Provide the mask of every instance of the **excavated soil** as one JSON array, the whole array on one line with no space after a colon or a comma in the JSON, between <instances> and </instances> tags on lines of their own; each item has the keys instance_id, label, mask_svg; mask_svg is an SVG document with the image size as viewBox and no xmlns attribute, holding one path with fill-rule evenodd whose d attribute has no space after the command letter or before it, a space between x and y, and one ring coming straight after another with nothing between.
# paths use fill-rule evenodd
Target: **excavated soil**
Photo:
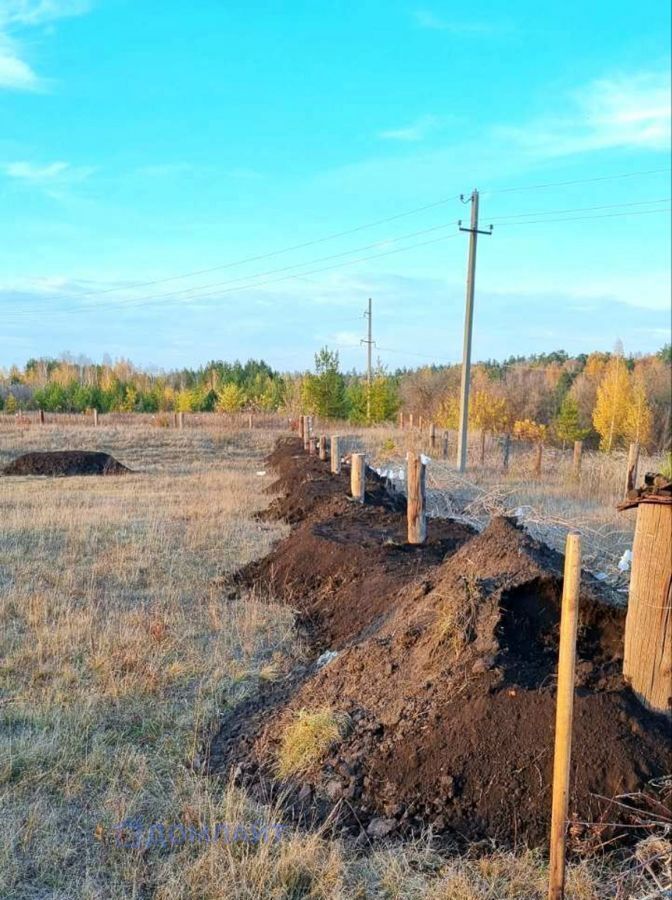
<instances>
[{"instance_id":1,"label":"excavated soil","mask_svg":"<svg viewBox=\"0 0 672 900\"><path fill-rule=\"evenodd\" d=\"M4 467L2 474L10 476L24 476L29 475L52 476L105 475L118 475L132 471L105 452L72 450L73 451L55 451L33 452L23 454Z\"/></svg>"},{"instance_id":2,"label":"excavated soil","mask_svg":"<svg viewBox=\"0 0 672 900\"><path fill-rule=\"evenodd\" d=\"M313 642L315 654L327 648L337 653L326 665L309 664L227 713L210 748L210 770L230 774L261 798L282 790L296 819L337 822L339 828L370 837L415 834L428 826L453 840L493 839L505 845L546 843L550 813L556 671L563 558L505 519L495 519L481 535L451 521L430 520L427 545L419 548L405 545L405 502L386 493L382 481L370 472L365 506L353 503L345 496L349 470L335 477L320 460L305 457L297 440L280 441L269 461L279 474L276 487L288 495L274 502L269 513L295 522L294 530L269 556L240 572L237 583L286 599L297 609L297 624ZM570 812L572 846L585 849L632 826L638 812L662 801L652 782L672 771L669 721L644 710L621 678L624 612L610 605L601 584L583 573L579 631ZM343 739L318 763L287 784L275 779L275 766L283 732L300 711L326 708L348 715Z\"/></svg>"}]
</instances>

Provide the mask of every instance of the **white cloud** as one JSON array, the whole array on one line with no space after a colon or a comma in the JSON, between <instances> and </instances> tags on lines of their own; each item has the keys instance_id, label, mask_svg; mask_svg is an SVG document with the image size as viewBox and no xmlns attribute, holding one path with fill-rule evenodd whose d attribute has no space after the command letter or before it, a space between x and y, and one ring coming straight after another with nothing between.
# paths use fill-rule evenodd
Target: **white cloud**
<instances>
[{"instance_id":1,"label":"white cloud","mask_svg":"<svg viewBox=\"0 0 672 900\"><path fill-rule=\"evenodd\" d=\"M668 73L664 70L618 75L593 81L570 96L568 112L540 117L521 126L496 128L496 134L514 142L535 156L553 157L613 148L628 148L654 150L668 150L670 145L670 85Z\"/></svg>"},{"instance_id":2,"label":"white cloud","mask_svg":"<svg viewBox=\"0 0 672 900\"><path fill-rule=\"evenodd\" d=\"M466 21L461 21L444 19L428 9L419 9L414 12L413 16L417 26L424 29L444 32L455 35L466 36L491 35L510 31L511 27L498 22Z\"/></svg>"},{"instance_id":3,"label":"white cloud","mask_svg":"<svg viewBox=\"0 0 672 900\"><path fill-rule=\"evenodd\" d=\"M61 177L72 170L69 164L62 161L58 161L44 165L36 165L32 163L24 161L17 161L4 164L3 169L6 175L11 178L34 182L50 181Z\"/></svg>"},{"instance_id":4,"label":"white cloud","mask_svg":"<svg viewBox=\"0 0 672 900\"><path fill-rule=\"evenodd\" d=\"M385 130L379 133L379 138L386 140L391 140L407 142L417 142L423 140L433 131L434 131L439 123L439 117L432 115L424 115L408 125L398 128Z\"/></svg>"},{"instance_id":5,"label":"white cloud","mask_svg":"<svg viewBox=\"0 0 672 900\"><path fill-rule=\"evenodd\" d=\"M21 90L31 91L39 88L39 79L30 66L20 56L15 44L0 32L0 89Z\"/></svg>"},{"instance_id":6,"label":"white cloud","mask_svg":"<svg viewBox=\"0 0 672 900\"><path fill-rule=\"evenodd\" d=\"M61 18L77 16L88 12L91 6L89 0L3 0L0 9L0 26L14 25L35 26Z\"/></svg>"},{"instance_id":7,"label":"white cloud","mask_svg":"<svg viewBox=\"0 0 672 900\"><path fill-rule=\"evenodd\" d=\"M88 11L90 7L88 0L0 0L0 89L27 91L36 91L44 87L44 83L24 56L22 46L15 36L16 31L40 26L58 19L80 15Z\"/></svg>"}]
</instances>

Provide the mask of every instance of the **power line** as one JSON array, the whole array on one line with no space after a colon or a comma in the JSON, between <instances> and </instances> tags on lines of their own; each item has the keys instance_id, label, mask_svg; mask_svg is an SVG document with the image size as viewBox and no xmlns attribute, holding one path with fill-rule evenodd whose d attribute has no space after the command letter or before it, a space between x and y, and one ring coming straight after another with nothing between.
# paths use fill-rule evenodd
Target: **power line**
<instances>
[{"instance_id":1,"label":"power line","mask_svg":"<svg viewBox=\"0 0 672 900\"><path fill-rule=\"evenodd\" d=\"M106 294L146 287L227 269L253 262L259 261L347 236L352 234L441 206L458 199L459 195L455 194L390 216L362 224L342 231L329 234L304 242L284 247L265 253L234 260L211 267L179 273L161 278L103 289L82 296L96 297ZM666 172L666 169L638 171L569 181L559 181L533 185L512 187L488 190L487 194L494 194L534 190L644 176Z\"/></svg>"},{"instance_id":2,"label":"power line","mask_svg":"<svg viewBox=\"0 0 672 900\"><path fill-rule=\"evenodd\" d=\"M398 253L430 245L442 241L457 237L457 232L426 241L414 243L404 247L350 260L330 266L322 267L297 274L293 274L278 278L221 290L209 291L187 299L197 301L207 296L226 294L234 292L244 292L256 288L308 275L315 274L340 268L358 263L389 256ZM148 303L137 303L132 306L123 305L120 309L129 308L134 310L155 303L157 298L148 298ZM68 315L72 312L82 311L76 308L71 310L51 311L51 315ZM100 311L101 306L84 307L84 311ZM35 313L31 313L26 317L33 318Z\"/></svg>"},{"instance_id":3,"label":"power line","mask_svg":"<svg viewBox=\"0 0 672 900\"><path fill-rule=\"evenodd\" d=\"M515 222L505 222L501 224L505 226L519 226L523 225L581 221L585 220L632 216L671 212L672 208L668 209L660 209L633 211L605 214L585 216L550 219L531 220Z\"/></svg>"},{"instance_id":4,"label":"power line","mask_svg":"<svg viewBox=\"0 0 672 900\"><path fill-rule=\"evenodd\" d=\"M578 212L639 206L670 202L672 198L668 197L654 200L641 201L584 207L578 207L562 209L546 210L538 210L527 213L522 213L509 215L490 217L490 221L495 222L512 219L521 218L525 218L536 215L547 215L574 212Z\"/></svg>"},{"instance_id":5,"label":"power line","mask_svg":"<svg viewBox=\"0 0 672 900\"><path fill-rule=\"evenodd\" d=\"M663 173L670 173L668 168L647 170L581 179L550 182L532 185L486 190L482 191L483 194L494 194L520 192L551 188L555 187L576 185L637 177Z\"/></svg>"}]
</instances>

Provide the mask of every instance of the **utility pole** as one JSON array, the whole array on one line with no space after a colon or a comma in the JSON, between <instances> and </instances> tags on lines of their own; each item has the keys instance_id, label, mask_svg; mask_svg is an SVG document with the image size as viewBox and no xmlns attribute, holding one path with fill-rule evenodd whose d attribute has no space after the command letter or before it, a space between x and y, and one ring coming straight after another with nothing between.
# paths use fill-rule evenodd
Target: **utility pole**
<instances>
[{"instance_id":1,"label":"utility pole","mask_svg":"<svg viewBox=\"0 0 672 900\"><path fill-rule=\"evenodd\" d=\"M469 228L462 227L461 220L458 224L459 230L470 233L468 260L462 372L460 396L460 408L457 451L457 468L460 473L466 470L467 452L470 376L472 336L477 239L478 234L492 234L492 225L488 231L478 230L479 202L479 195L478 190L474 189L470 197L471 207L471 219ZM462 194L461 201L467 202Z\"/></svg>"},{"instance_id":2,"label":"utility pole","mask_svg":"<svg viewBox=\"0 0 672 900\"><path fill-rule=\"evenodd\" d=\"M361 342L367 345L367 422L371 421L371 400L372 378L372 347L374 343L372 336L372 301L369 297L368 304L368 309L363 315L368 318L368 339L362 339Z\"/></svg>"}]
</instances>

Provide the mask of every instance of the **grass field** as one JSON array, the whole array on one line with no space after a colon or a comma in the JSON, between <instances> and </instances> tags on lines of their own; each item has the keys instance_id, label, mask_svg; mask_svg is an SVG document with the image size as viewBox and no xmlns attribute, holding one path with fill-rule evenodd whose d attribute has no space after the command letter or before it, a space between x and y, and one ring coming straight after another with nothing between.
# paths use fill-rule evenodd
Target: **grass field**
<instances>
[{"instance_id":1,"label":"grass field","mask_svg":"<svg viewBox=\"0 0 672 900\"><path fill-rule=\"evenodd\" d=\"M286 527L254 518L270 499L262 491L273 481L262 461L275 436L271 431L174 430L145 427L66 428L49 426L4 432L0 439L0 466L21 452L36 449L104 449L135 471L124 477L51 479L0 478L0 897L25 898L423 898L453 900L545 897L546 868L541 855L523 850L516 855L495 850L473 857L446 857L432 848L431 836L414 844L383 849L355 848L315 833L286 833L282 840L247 842L189 840L177 847L133 847L117 826L130 820L205 828L220 823L278 823L279 811L254 805L242 792L200 774L200 748L223 708L238 702L267 678L281 678L305 651L293 633L291 609L247 595L231 597L222 577L267 551ZM657 848L641 845L636 866L611 858L574 864L569 871L568 898L657 896L645 861Z\"/></svg>"}]
</instances>

